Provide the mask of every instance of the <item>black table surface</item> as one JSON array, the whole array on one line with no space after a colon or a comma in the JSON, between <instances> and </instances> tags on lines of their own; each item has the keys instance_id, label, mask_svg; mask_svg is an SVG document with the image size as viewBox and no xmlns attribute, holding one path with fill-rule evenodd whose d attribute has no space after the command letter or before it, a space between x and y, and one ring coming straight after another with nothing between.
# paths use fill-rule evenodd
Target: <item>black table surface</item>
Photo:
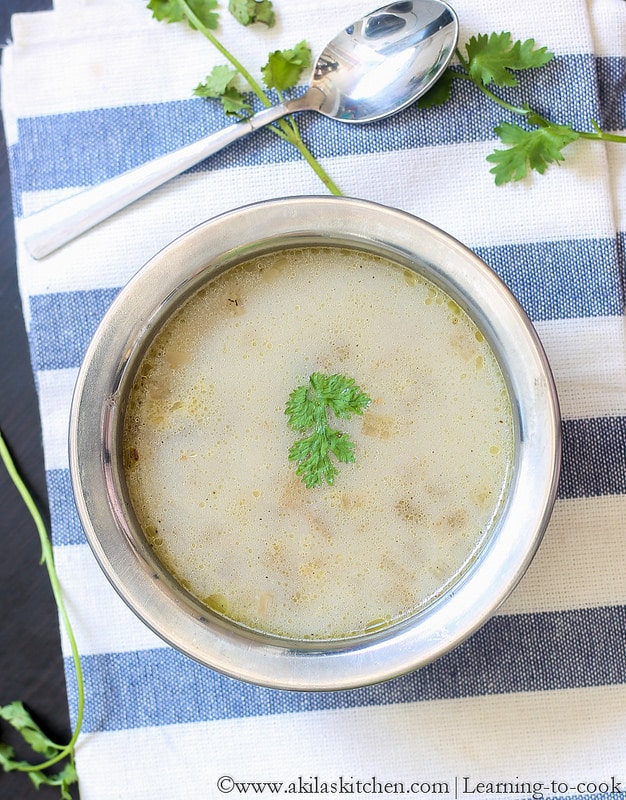
<instances>
[{"instance_id":1,"label":"black table surface","mask_svg":"<svg viewBox=\"0 0 626 800\"><path fill-rule=\"evenodd\" d=\"M50 736L57 741L67 742L70 734L58 619L46 571L39 562L41 552L37 533L30 516L4 470L0 466L0 540L2 549L0 557L0 706L20 699ZM48 516L45 476L38 407L17 283L14 231L5 136L0 127L0 429L18 467L46 520ZM0 799L5 800L46 800L59 797L59 789L45 786L37 790L26 775L0 771ZM0 0L0 44L10 40L10 21L12 13L50 9L53 0ZM32 756L3 721L0 725L0 740L12 744L23 758Z\"/></svg>"}]
</instances>

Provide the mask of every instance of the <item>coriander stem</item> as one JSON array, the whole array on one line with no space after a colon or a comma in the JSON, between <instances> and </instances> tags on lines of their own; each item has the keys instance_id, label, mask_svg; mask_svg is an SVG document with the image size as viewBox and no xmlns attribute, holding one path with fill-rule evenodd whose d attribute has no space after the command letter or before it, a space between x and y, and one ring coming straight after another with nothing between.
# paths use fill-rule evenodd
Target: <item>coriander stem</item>
<instances>
[{"instance_id":1,"label":"coriander stem","mask_svg":"<svg viewBox=\"0 0 626 800\"><path fill-rule=\"evenodd\" d=\"M343 193L323 167L315 156L311 152L301 138L297 129L293 130L288 125L285 130L272 125L269 126L273 133L294 146L313 170L317 176L332 194L336 196L342 196ZM288 119L292 120L291 115Z\"/></svg>"},{"instance_id":2,"label":"coriander stem","mask_svg":"<svg viewBox=\"0 0 626 800\"><path fill-rule=\"evenodd\" d=\"M265 107L271 107L272 103L269 97L255 78L245 67L218 39L201 21L190 7L187 0L178 0L185 15L188 19L230 63L239 73L249 85L253 92ZM341 196L343 194L339 188L306 146L300 135L298 127L291 115L269 127L273 132L296 147L305 160L311 167L321 181L333 195ZM283 100L279 92L279 99Z\"/></svg>"},{"instance_id":3,"label":"coriander stem","mask_svg":"<svg viewBox=\"0 0 626 800\"><path fill-rule=\"evenodd\" d=\"M516 114L527 117L532 116L548 128L552 123L541 115L534 111L528 106L522 107L516 106L501 98L489 89L481 82L476 80L470 75L468 63L457 47L455 52L465 72L461 73L452 70L451 74L456 78L470 81L484 94L503 108ZM594 132L571 129L581 138L589 140L597 140L621 143L626 143L626 136L612 133L602 130L596 122L592 120Z\"/></svg>"},{"instance_id":4,"label":"coriander stem","mask_svg":"<svg viewBox=\"0 0 626 800\"><path fill-rule=\"evenodd\" d=\"M597 128L595 132L576 131L580 137L589 140L596 140L620 143L626 143L626 135L613 134Z\"/></svg>"},{"instance_id":5,"label":"coriander stem","mask_svg":"<svg viewBox=\"0 0 626 800\"><path fill-rule=\"evenodd\" d=\"M81 730L84 714L85 692L84 681L78 648L63 598L60 584L54 564L53 551L44 521L13 460L3 437L0 431L0 456L9 475L20 495L35 524L40 540L42 553L41 562L45 564L56 605L69 641L75 669L78 698L78 708L76 722L73 734L68 744L60 749L55 756L39 764L20 766L19 770L25 772L41 771L57 763L67 757L73 758L74 748Z\"/></svg>"},{"instance_id":6,"label":"coriander stem","mask_svg":"<svg viewBox=\"0 0 626 800\"><path fill-rule=\"evenodd\" d=\"M288 115L285 119L291 129L296 136L301 139L299 128L296 119L294 115ZM285 99L283 93L279 89L275 89L280 103L284 103Z\"/></svg>"},{"instance_id":7,"label":"coriander stem","mask_svg":"<svg viewBox=\"0 0 626 800\"><path fill-rule=\"evenodd\" d=\"M505 109L519 115L526 116L530 113L530 109L526 107L522 107L516 106L499 97L485 86L482 82L474 80L469 71L469 64L463 56L458 48L455 51L455 52L465 72L461 73L451 71L454 77L470 81L481 91L493 101Z\"/></svg>"},{"instance_id":8,"label":"coriander stem","mask_svg":"<svg viewBox=\"0 0 626 800\"><path fill-rule=\"evenodd\" d=\"M186 0L179 0L180 5L185 15L193 24L230 63L242 76L248 83L254 92L265 107L270 107L272 103L260 85L252 75L245 67L219 40L201 21L190 7Z\"/></svg>"},{"instance_id":9,"label":"coriander stem","mask_svg":"<svg viewBox=\"0 0 626 800\"><path fill-rule=\"evenodd\" d=\"M299 151L305 160L311 167L317 176L330 192L331 194L342 197L343 193L330 176L300 138L292 142Z\"/></svg>"}]
</instances>

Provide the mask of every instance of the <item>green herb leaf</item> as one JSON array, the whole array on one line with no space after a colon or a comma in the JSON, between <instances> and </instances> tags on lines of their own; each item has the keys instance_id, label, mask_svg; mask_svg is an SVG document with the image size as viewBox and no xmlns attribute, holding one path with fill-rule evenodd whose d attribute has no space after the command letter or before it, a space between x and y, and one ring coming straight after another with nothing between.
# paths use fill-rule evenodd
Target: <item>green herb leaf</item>
<instances>
[{"instance_id":1,"label":"green herb leaf","mask_svg":"<svg viewBox=\"0 0 626 800\"><path fill-rule=\"evenodd\" d=\"M275 17L271 0L229 0L228 10L236 20L245 26L259 22L271 27L275 24Z\"/></svg>"},{"instance_id":2,"label":"green herb leaf","mask_svg":"<svg viewBox=\"0 0 626 800\"><path fill-rule=\"evenodd\" d=\"M213 68L210 74L206 77L204 82L200 83L194 90L194 95L215 98L220 98L236 78L238 74L236 70L226 65L220 65Z\"/></svg>"},{"instance_id":3,"label":"green herb leaf","mask_svg":"<svg viewBox=\"0 0 626 800\"><path fill-rule=\"evenodd\" d=\"M291 429L300 432L313 431L307 436L295 442L289 450L289 459L298 463L296 471L308 488L320 485L325 481L329 485L333 484L338 471L331 458L332 454L340 463L354 463L354 444L349 435L330 427L327 416L327 409L340 419L350 419L353 414L362 415L371 400L352 379L338 374L328 375L316 372L310 376L308 385L299 386L290 395L285 408Z\"/></svg>"},{"instance_id":4,"label":"green herb leaf","mask_svg":"<svg viewBox=\"0 0 626 800\"><path fill-rule=\"evenodd\" d=\"M203 83L198 84L194 90L194 95L204 97L220 99L227 115L242 117L247 117L251 112L251 106L246 99L244 94L238 90L235 85L238 75L238 71L225 65L215 66Z\"/></svg>"},{"instance_id":5,"label":"green herb leaf","mask_svg":"<svg viewBox=\"0 0 626 800\"><path fill-rule=\"evenodd\" d=\"M430 108L436 106L442 105L447 102L450 98L452 81L454 80L455 76L454 72L447 68L436 82L423 96L418 99L418 107L424 109Z\"/></svg>"},{"instance_id":6,"label":"green herb leaf","mask_svg":"<svg viewBox=\"0 0 626 800\"><path fill-rule=\"evenodd\" d=\"M311 50L305 41L301 41L293 48L280 51L275 51L269 54L267 63L262 69L263 80L267 88L273 88L282 91L292 87L297 83L303 71L311 66L312 60Z\"/></svg>"},{"instance_id":7,"label":"green herb leaf","mask_svg":"<svg viewBox=\"0 0 626 800\"><path fill-rule=\"evenodd\" d=\"M543 174L550 164L563 161L562 148L579 138L580 134L570 126L550 123L532 130L527 130L515 124L505 122L494 129L502 142L512 146L504 150L497 149L487 156L487 160L495 165L490 171L495 177L496 184L500 185L512 181L517 181L525 177L530 169Z\"/></svg>"},{"instance_id":8,"label":"green herb leaf","mask_svg":"<svg viewBox=\"0 0 626 800\"><path fill-rule=\"evenodd\" d=\"M14 771L26 772L32 783L37 789L44 785L59 787L61 800L71 800L70 786L78 780L77 772L72 762L67 763L59 773L47 773L42 770L34 768L28 761L17 759L13 748L5 743L0 742L0 765L5 772ZM0 717L6 721L16 729L35 752L43 755L45 759L53 759L64 747L55 743L46 736L41 729L34 721L21 702L17 701L0 708Z\"/></svg>"},{"instance_id":9,"label":"green herb leaf","mask_svg":"<svg viewBox=\"0 0 626 800\"><path fill-rule=\"evenodd\" d=\"M535 49L535 42L532 38L524 42L518 41L513 42L510 32L473 35L466 45L469 75L477 83L484 85L494 83L500 86L515 86L519 83L511 70L521 70L543 66L553 58L553 54L547 51L545 47Z\"/></svg>"},{"instance_id":10,"label":"green herb leaf","mask_svg":"<svg viewBox=\"0 0 626 800\"><path fill-rule=\"evenodd\" d=\"M77 644L65 606L57 573L54 564L52 546L42 517L12 458L9 450L0 431L0 458L10 478L32 517L39 536L42 553L42 562L46 567L56 605L70 644L76 675L78 703L76 725L69 743L65 745L57 744L45 735L20 701L0 707L0 717L14 727L35 752L42 754L43 760L39 759L33 764L23 760L17 760L13 748L0 741L0 766L5 771L19 771L27 773L36 788L44 784L59 787L61 800L72 800L68 786L77 781L74 759L75 746L80 732L84 715L85 693L83 674ZM51 774L44 771L66 759L70 759L59 773Z\"/></svg>"},{"instance_id":11,"label":"green herb leaf","mask_svg":"<svg viewBox=\"0 0 626 800\"><path fill-rule=\"evenodd\" d=\"M46 736L20 701L16 701L0 708L0 717L6 721L16 729L35 752L43 754L47 757L53 756L57 750L62 749Z\"/></svg>"},{"instance_id":12,"label":"green herb leaf","mask_svg":"<svg viewBox=\"0 0 626 800\"><path fill-rule=\"evenodd\" d=\"M158 20L171 23L178 22L188 19L186 11L180 0L150 0L146 7L153 11L153 17ZM196 16L201 23L208 29L217 29L219 17L215 10L218 6L217 0L186 0L186 3ZM189 20L188 21L192 28L196 28L194 24Z\"/></svg>"},{"instance_id":13,"label":"green herb leaf","mask_svg":"<svg viewBox=\"0 0 626 800\"><path fill-rule=\"evenodd\" d=\"M5 772L8 772L19 769L23 766L28 766L27 762L16 761L14 749L10 746L0 741L0 764Z\"/></svg>"},{"instance_id":14,"label":"green herb leaf","mask_svg":"<svg viewBox=\"0 0 626 800\"><path fill-rule=\"evenodd\" d=\"M177 0L150 0L147 6L153 13L153 18L162 21L171 22L177 22L183 20L185 16L184 12Z\"/></svg>"},{"instance_id":15,"label":"green herb leaf","mask_svg":"<svg viewBox=\"0 0 626 800\"><path fill-rule=\"evenodd\" d=\"M218 27L217 0L148 0L147 8L151 10L154 18L168 22L178 22L186 19L192 28L198 29L214 48L226 59L264 106L270 107L273 102L263 88L261 84L240 60L224 46L212 31ZM265 68L265 76L270 85L280 91L294 85L304 68L311 63L310 49L302 42L291 50L271 54ZM341 190L305 144L294 120L289 118L279 120L268 129L296 148L328 190L335 195L342 195ZM250 117L251 110L241 92L231 84L218 96L226 113L241 118ZM256 20L267 25L274 24L270 0L255 0L255 5L246 11L246 17L252 9ZM233 0L233 13L243 16L247 0ZM196 90L196 94L211 96L201 83Z\"/></svg>"},{"instance_id":16,"label":"green herb leaf","mask_svg":"<svg viewBox=\"0 0 626 800\"><path fill-rule=\"evenodd\" d=\"M72 800L71 794L69 788L72 784L77 782L78 778L76 770L72 763L67 763L60 772L53 774L47 774L41 771L29 772L28 774L31 780L38 790L41 785L56 786L60 788L60 796L61 800Z\"/></svg>"},{"instance_id":17,"label":"green herb leaf","mask_svg":"<svg viewBox=\"0 0 626 800\"><path fill-rule=\"evenodd\" d=\"M224 111L229 116L236 116L243 119L249 117L253 109L241 92L233 86L229 86L220 98Z\"/></svg>"},{"instance_id":18,"label":"green herb leaf","mask_svg":"<svg viewBox=\"0 0 626 800\"><path fill-rule=\"evenodd\" d=\"M554 54L545 47L536 47L535 40L533 38L523 41L516 41L513 48L513 53L517 63L512 63L510 68L516 70L522 70L542 67L549 63L554 57Z\"/></svg>"}]
</instances>

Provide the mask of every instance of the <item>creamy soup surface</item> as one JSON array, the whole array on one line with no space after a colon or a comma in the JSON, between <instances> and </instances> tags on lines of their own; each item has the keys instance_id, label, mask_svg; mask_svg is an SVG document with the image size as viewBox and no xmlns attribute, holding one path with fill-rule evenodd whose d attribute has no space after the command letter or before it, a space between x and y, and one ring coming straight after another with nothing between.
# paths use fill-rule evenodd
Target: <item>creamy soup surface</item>
<instances>
[{"instance_id":1,"label":"creamy soup surface","mask_svg":"<svg viewBox=\"0 0 626 800\"><path fill-rule=\"evenodd\" d=\"M513 428L509 396L495 356L476 326L449 296L417 274L372 255L332 247L284 251L250 261L211 281L178 310L153 342L139 369L125 418L124 459L129 494L141 526L161 561L185 588L213 610L251 628L297 639L348 637L392 623L423 608L461 574L497 519L510 475L513 452ZM350 434L355 444L355 463L340 465L334 484L306 489L287 454L299 434L290 429L284 407L292 390L306 382L312 372L351 376L372 401L363 415L340 421L329 415L330 425Z\"/></svg>"}]
</instances>

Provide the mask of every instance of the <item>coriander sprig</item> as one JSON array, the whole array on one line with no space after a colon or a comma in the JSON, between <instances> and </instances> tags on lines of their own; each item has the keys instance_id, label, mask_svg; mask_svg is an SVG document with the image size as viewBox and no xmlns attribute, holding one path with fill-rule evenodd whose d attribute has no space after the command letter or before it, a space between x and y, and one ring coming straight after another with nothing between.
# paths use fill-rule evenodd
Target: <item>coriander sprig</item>
<instances>
[{"instance_id":1,"label":"coriander sprig","mask_svg":"<svg viewBox=\"0 0 626 800\"><path fill-rule=\"evenodd\" d=\"M237 57L223 45L214 32L218 26L217 0L150 0L147 5L156 19L168 22L186 21L205 36L231 66L219 65L194 90L195 95L220 99L226 114L243 119L251 114L251 107L244 94L237 88L237 80L243 80L265 108L272 106L272 101L262 86ZM282 101L282 93L295 85L303 72L311 63L311 53L305 42L300 42L293 48L269 53L267 64L262 69L263 80L267 89L274 89ZM291 115L268 126L271 131L294 146L326 187L333 195L342 195L341 191L303 141L297 123ZM275 18L270 0L230 0L229 10L234 17L243 24L262 23L270 27L274 24Z\"/></svg>"},{"instance_id":2,"label":"coriander sprig","mask_svg":"<svg viewBox=\"0 0 626 800\"><path fill-rule=\"evenodd\" d=\"M498 148L487 156L487 160L494 165L490 170L497 185L522 179L532 170L543 174L550 165L564 161L563 149L569 144L579 139L597 140L626 143L626 137L602 130L595 120L591 120L592 131L577 130L570 124L559 124L551 121L525 103L516 105L499 96L491 87L518 87L517 72L543 67L555 57L544 47L537 47L534 39L513 41L510 32L473 35L465 45L465 54L457 47L456 54L461 68L448 68L440 81L418 102L421 108L444 104L449 99L452 81L459 79L469 81L486 96L505 110L524 118L527 127L504 121L494 129L502 144L509 145L505 150Z\"/></svg>"},{"instance_id":3,"label":"coriander sprig","mask_svg":"<svg viewBox=\"0 0 626 800\"><path fill-rule=\"evenodd\" d=\"M55 568L52 547L43 519L14 462L3 437L0 432L0 457L10 477L32 517L40 539L42 556L41 561L46 567L55 601L70 644L76 676L78 703L76 722L70 741L65 745L55 743L40 728L20 701L0 707L0 717L18 731L33 751L42 757L32 763L17 758L12 747L0 741L0 764L5 771L18 771L26 773L37 788L42 785L59 786L61 800L71 800L69 786L78 780L74 762L75 746L81 729L84 714L85 696L84 682L79 653L72 627L65 606L58 576ZM67 759L66 763L58 773L51 774L44 771Z\"/></svg>"},{"instance_id":4,"label":"coriander sprig","mask_svg":"<svg viewBox=\"0 0 626 800\"><path fill-rule=\"evenodd\" d=\"M274 26L275 18L271 0L229 0L228 7L229 12L244 26L257 22L261 22L265 24L269 27Z\"/></svg>"},{"instance_id":5,"label":"coriander sprig","mask_svg":"<svg viewBox=\"0 0 626 800\"><path fill-rule=\"evenodd\" d=\"M289 427L298 432L312 431L309 435L295 442L289 450L289 459L298 463L296 471L308 488L321 485L323 481L332 486L338 471L331 458L332 454L341 463L355 462L354 444L348 434L331 427L328 421L327 410L332 412L338 419L350 419L353 414L361 415L372 400L356 385L354 379L337 374L329 375L316 372L310 376L308 384L299 386L290 395L284 412L289 416Z\"/></svg>"}]
</instances>

